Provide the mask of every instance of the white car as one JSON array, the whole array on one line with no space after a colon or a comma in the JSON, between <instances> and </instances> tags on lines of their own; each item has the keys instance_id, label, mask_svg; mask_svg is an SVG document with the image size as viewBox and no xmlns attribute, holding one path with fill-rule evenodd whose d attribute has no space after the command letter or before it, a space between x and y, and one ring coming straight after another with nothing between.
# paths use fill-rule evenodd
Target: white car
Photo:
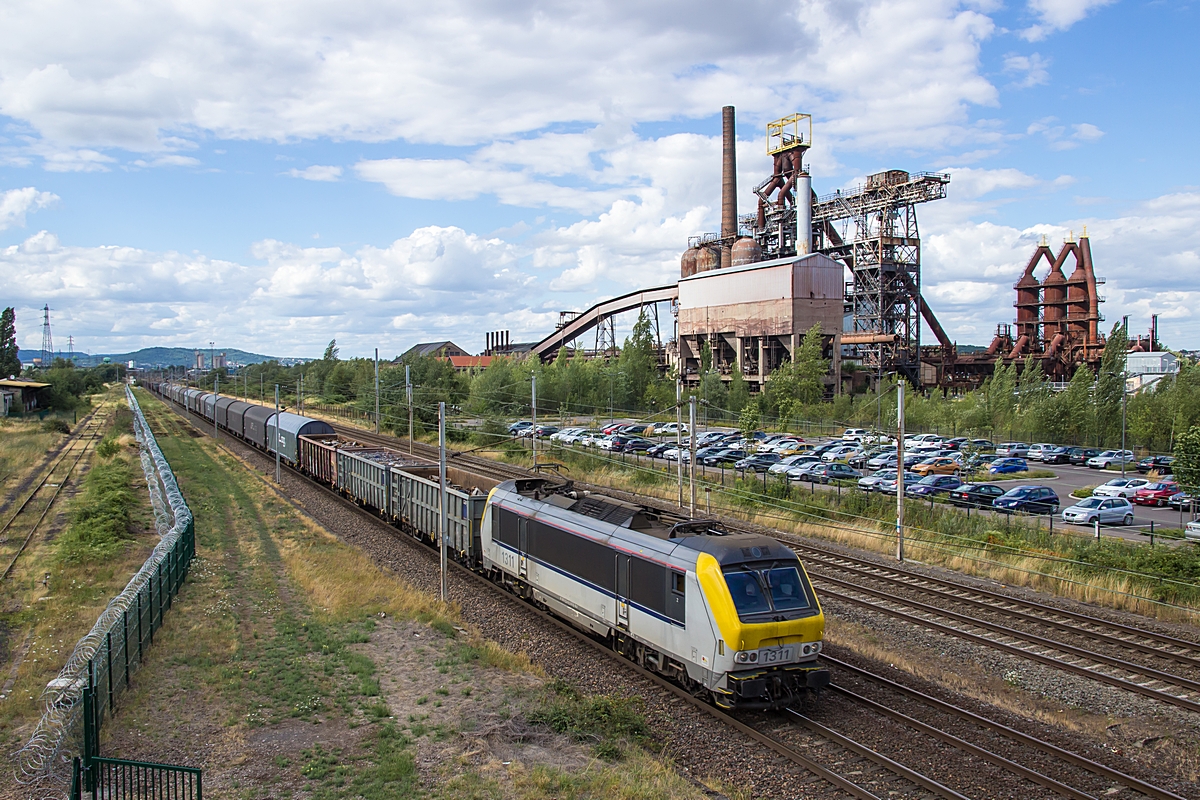
<instances>
[{"instance_id":1,"label":"white car","mask_svg":"<svg viewBox=\"0 0 1200 800\"><path fill-rule=\"evenodd\" d=\"M855 429L846 429L841 437L844 442L860 442L868 433L866 429Z\"/></svg>"},{"instance_id":2,"label":"white car","mask_svg":"<svg viewBox=\"0 0 1200 800\"><path fill-rule=\"evenodd\" d=\"M861 452L861 447L854 445L844 445L835 448L823 454L822 458L825 462L830 463L846 458L856 453Z\"/></svg>"},{"instance_id":3,"label":"white car","mask_svg":"<svg viewBox=\"0 0 1200 800\"><path fill-rule=\"evenodd\" d=\"M669 423L657 424L654 427L654 436L672 436L676 434L677 430L681 435L686 436L690 433L686 423L682 423L667 422Z\"/></svg>"},{"instance_id":4,"label":"white car","mask_svg":"<svg viewBox=\"0 0 1200 800\"><path fill-rule=\"evenodd\" d=\"M1111 524L1132 525L1134 520L1134 509L1127 499L1120 497L1105 497L1093 495L1062 511L1063 522L1075 524Z\"/></svg>"},{"instance_id":5,"label":"white car","mask_svg":"<svg viewBox=\"0 0 1200 800\"><path fill-rule=\"evenodd\" d=\"M790 438L785 438L771 443L767 452L771 452L780 453L787 450L795 450L803 442Z\"/></svg>"},{"instance_id":6,"label":"white car","mask_svg":"<svg viewBox=\"0 0 1200 800\"><path fill-rule=\"evenodd\" d=\"M1135 461L1132 451L1128 450L1106 450L1087 461L1087 467L1094 469L1106 469L1110 466L1124 463L1128 465L1134 463Z\"/></svg>"},{"instance_id":7,"label":"white car","mask_svg":"<svg viewBox=\"0 0 1200 800\"><path fill-rule=\"evenodd\" d=\"M784 458L779 462L770 466L767 470L769 474L779 475L788 473L793 468L808 463L822 463L819 458L805 454L798 454Z\"/></svg>"},{"instance_id":8,"label":"white car","mask_svg":"<svg viewBox=\"0 0 1200 800\"><path fill-rule=\"evenodd\" d=\"M880 484L886 481L890 481L894 482L897 474L895 469L881 469L868 476L859 479L858 484L859 489L866 492L877 491Z\"/></svg>"},{"instance_id":9,"label":"white car","mask_svg":"<svg viewBox=\"0 0 1200 800\"><path fill-rule=\"evenodd\" d=\"M1029 460L1043 461L1045 454L1056 448L1056 445L1048 443L1036 443L1029 446L1026 459Z\"/></svg>"},{"instance_id":10,"label":"white car","mask_svg":"<svg viewBox=\"0 0 1200 800\"><path fill-rule=\"evenodd\" d=\"M907 435L905 438L906 442L906 446L916 446L917 444L936 443L943 441L943 437L937 434L928 434L923 434Z\"/></svg>"},{"instance_id":11,"label":"white car","mask_svg":"<svg viewBox=\"0 0 1200 800\"><path fill-rule=\"evenodd\" d=\"M1200 521L1187 522L1184 533L1185 538L1191 540L1200 540Z\"/></svg>"},{"instance_id":12,"label":"white car","mask_svg":"<svg viewBox=\"0 0 1200 800\"><path fill-rule=\"evenodd\" d=\"M571 428L565 428L551 435L549 440L566 443L569 438L584 431L586 429L575 427Z\"/></svg>"},{"instance_id":13,"label":"white car","mask_svg":"<svg viewBox=\"0 0 1200 800\"><path fill-rule=\"evenodd\" d=\"M1119 497L1129 499L1136 495L1137 490L1149 484L1150 480L1143 478L1117 478L1097 487L1093 491L1093 496L1100 497Z\"/></svg>"}]
</instances>

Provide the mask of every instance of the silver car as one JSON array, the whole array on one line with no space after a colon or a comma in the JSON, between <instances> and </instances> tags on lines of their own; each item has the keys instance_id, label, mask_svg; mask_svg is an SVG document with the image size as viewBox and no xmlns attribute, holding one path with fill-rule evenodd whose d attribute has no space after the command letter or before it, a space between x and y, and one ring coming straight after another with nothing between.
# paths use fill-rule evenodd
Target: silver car
<instances>
[{"instance_id":1,"label":"silver car","mask_svg":"<svg viewBox=\"0 0 1200 800\"><path fill-rule=\"evenodd\" d=\"M820 458L805 454L798 454L784 458L769 467L768 473L777 475L788 473L792 468L808 463L821 463Z\"/></svg>"},{"instance_id":2,"label":"silver car","mask_svg":"<svg viewBox=\"0 0 1200 800\"><path fill-rule=\"evenodd\" d=\"M1130 498L1134 497L1139 489L1149 485L1150 481L1144 478L1118 478L1096 487L1093 491L1093 496L1104 497L1115 497Z\"/></svg>"},{"instance_id":3,"label":"silver car","mask_svg":"<svg viewBox=\"0 0 1200 800\"><path fill-rule=\"evenodd\" d=\"M1122 497L1105 497L1093 496L1082 500L1074 505L1063 510L1061 515L1064 522L1074 524L1093 524L1098 521L1102 524L1114 524L1131 525L1134 520L1134 509L1130 502Z\"/></svg>"},{"instance_id":4,"label":"silver car","mask_svg":"<svg viewBox=\"0 0 1200 800\"><path fill-rule=\"evenodd\" d=\"M880 483L884 481L895 481L896 473L896 469L880 469L872 474L858 480L858 488L865 492L875 491Z\"/></svg>"}]
</instances>

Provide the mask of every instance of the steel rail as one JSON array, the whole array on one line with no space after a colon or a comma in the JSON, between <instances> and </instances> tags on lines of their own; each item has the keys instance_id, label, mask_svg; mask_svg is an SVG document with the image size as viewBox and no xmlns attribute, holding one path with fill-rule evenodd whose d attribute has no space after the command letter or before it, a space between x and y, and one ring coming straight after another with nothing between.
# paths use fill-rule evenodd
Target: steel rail
<instances>
[{"instance_id":1,"label":"steel rail","mask_svg":"<svg viewBox=\"0 0 1200 800\"><path fill-rule=\"evenodd\" d=\"M82 439L82 429L79 437L72 444L84 444L68 469L66 476L60 481L49 501L10 561L0 577L0 581L5 581L10 577L19 558L23 554L73 473L88 448L97 438L94 432L88 439ZM46 483L68 454L64 454L64 458L48 471L38 486L5 527L4 531L23 512L28 502Z\"/></svg>"},{"instance_id":2,"label":"steel rail","mask_svg":"<svg viewBox=\"0 0 1200 800\"><path fill-rule=\"evenodd\" d=\"M964 752L994 764L1025 779L1075 800L1097 800L1093 796L1080 791L1009 759L992 752L942 730L841 687L830 685L830 689L888 718L910 727Z\"/></svg>"},{"instance_id":3,"label":"steel rail","mask_svg":"<svg viewBox=\"0 0 1200 800\"><path fill-rule=\"evenodd\" d=\"M970 800L966 796L883 755L864 745L813 720L802 713L793 709L787 709L787 714L799 720L803 726L818 735L826 738L855 753L929 790L942 797L957 800Z\"/></svg>"},{"instance_id":4,"label":"steel rail","mask_svg":"<svg viewBox=\"0 0 1200 800\"><path fill-rule=\"evenodd\" d=\"M811 573L820 579L875 596L881 599L908 606L933 615L945 617L1043 647L1056 650L1132 673L1145 675L1161 682L1200 692L1200 682L1194 680L1084 649L1076 646L1046 638L1032 633L1026 633L1000 624L978 619L962 613L940 608L918 601L899 598L886 592L817 573Z\"/></svg>"},{"instance_id":5,"label":"steel rail","mask_svg":"<svg viewBox=\"0 0 1200 800\"><path fill-rule=\"evenodd\" d=\"M44 485L53 473L71 454L72 448L81 440L83 429L89 425L91 420L99 410L98 408L82 420L78 432L71 434L65 442L59 458L46 471L41 479L13 514L11 518L0 529L0 537L4 534Z\"/></svg>"},{"instance_id":6,"label":"steel rail","mask_svg":"<svg viewBox=\"0 0 1200 800\"><path fill-rule=\"evenodd\" d=\"M892 690L936 708L956 715L1020 743L1039 749L1060 759L1105 778L1116 781L1157 800L1186 800L1178 795L1095 761L970 711L933 697L862 668L823 654L822 660L841 669L858 675L880 684Z\"/></svg>"},{"instance_id":7,"label":"steel rail","mask_svg":"<svg viewBox=\"0 0 1200 800\"><path fill-rule=\"evenodd\" d=\"M603 654L621 666L630 669L712 717L758 742L777 754L860 800L882 800L877 795L813 760L796 749L761 732L703 701L660 676L638 665L549 613L519 599L458 562L450 560L450 565L458 572L503 597L518 608L534 614ZM823 729L819 733L884 768L933 792L946 800L970 800L964 796L930 778L882 756L836 732ZM345 507L388 532L390 536L411 545L428 556L429 550L413 537L397 530L372 512L289 466L286 469L334 498ZM280 489L254 473L266 485L304 515L311 517L311 512L297 504ZM191 425L191 411L185 411L185 418ZM811 725L821 728L816 722Z\"/></svg>"},{"instance_id":8,"label":"steel rail","mask_svg":"<svg viewBox=\"0 0 1200 800\"><path fill-rule=\"evenodd\" d=\"M949 590L965 592L990 598L1000 603L1009 603L1031 609L1041 610L1087 624L1122 632L1129 635L1200 653L1200 643L1191 641L1113 621L966 584L943 578L936 578L898 566L884 565L865 559L834 552L811 545L798 543L792 545L797 549L821 555L826 559L840 559L869 568L888 571L900 576L930 583L940 584ZM1189 657L1152 647L1145 652L1158 655L1188 659L1188 663L1200 665L1200 658ZM1125 646L1137 644L1120 637L1103 633L1089 632L1079 628L1070 628L1075 631L1083 632L1093 636L1105 636ZM1009 614L1027 613L985 604L988 608L997 608ZM951 594L964 602L983 602ZM1052 624L1065 624L1039 618L1037 620ZM925 587L921 587L923 591L938 591ZM917 584L904 583L917 589Z\"/></svg>"},{"instance_id":9,"label":"steel rail","mask_svg":"<svg viewBox=\"0 0 1200 800\"><path fill-rule=\"evenodd\" d=\"M1112 676L994 639L931 620L919 618L919 625L958 638L964 639L1031 660L1103 683L1192 711L1200 712L1200 704L1193 700L1146 687L1132 681ZM826 596L911 622L915 621L911 613L904 610L888 608L869 601L843 594L827 588L822 593ZM880 592L876 592L841 581L834 581L853 590L885 599L892 599ZM955 615L963 618L970 624L984 627L988 625L963 615ZM933 609L933 614L946 615L955 613ZM1014 631L1010 634L1017 638L1024 638L1023 634ZM1144 674L1144 668L1130 669L1135 673ZM910 605L932 608L918 603L910 603ZM1053 645L1054 649L1062 649L1063 645Z\"/></svg>"}]
</instances>

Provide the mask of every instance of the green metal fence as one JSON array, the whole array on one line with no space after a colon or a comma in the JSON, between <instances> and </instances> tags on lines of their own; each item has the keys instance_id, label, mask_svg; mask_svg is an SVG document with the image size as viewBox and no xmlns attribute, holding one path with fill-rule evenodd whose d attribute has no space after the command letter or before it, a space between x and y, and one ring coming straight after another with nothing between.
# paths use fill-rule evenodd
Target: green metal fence
<instances>
[{"instance_id":1,"label":"green metal fence","mask_svg":"<svg viewBox=\"0 0 1200 800\"><path fill-rule=\"evenodd\" d=\"M80 758L73 759L73 769L70 800L83 800L85 793L108 800L202 800L202 774L200 769L161 764L99 757L91 759L90 767L85 768Z\"/></svg>"}]
</instances>

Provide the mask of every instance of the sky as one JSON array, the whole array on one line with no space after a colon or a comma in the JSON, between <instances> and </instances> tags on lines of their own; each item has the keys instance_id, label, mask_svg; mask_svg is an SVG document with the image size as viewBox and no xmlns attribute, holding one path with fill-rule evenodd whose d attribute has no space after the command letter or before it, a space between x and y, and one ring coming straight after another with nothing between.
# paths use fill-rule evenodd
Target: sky
<instances>
[{"instance_id":1,"label":"sky","mask_svg":"<svg viewBox=\"0 0 1200 800\"><path fill-rule=\"evenodd\" d=\"M737 108L739 212L752 212L752 189L771 168L764 147L764 124L797 111L813 115L814 140L807 160L817 194L852 188L883 168L950 172L948 198L919 207L925 297L948 332L959 344L988 344L998 323L1012 323L1013 285L1043 235L1054 249L1087 226L1109 325L1128 314L1133 333L1147 329L1155 312L1167 346L1200 349L1200 181L1194 137L1199 121L1193 41L1200 12L1189 0L842 0L635 2L451 0L442 3L176 0L87 3L70 0L8 0L0 9L0 306L15 306L21 348L41 348L41 307L50 305L56 348L119 353L146 346L227 347L280 356L317 357L335 337L344 356L397 355L416 342L451 339L472 353L483 349L486 331L508 330L513 341L537 340L553 330L561 310L581 310L606 297L674 281L688 237L720 227L720 107Z\"/></svg>"}]
</instances>

